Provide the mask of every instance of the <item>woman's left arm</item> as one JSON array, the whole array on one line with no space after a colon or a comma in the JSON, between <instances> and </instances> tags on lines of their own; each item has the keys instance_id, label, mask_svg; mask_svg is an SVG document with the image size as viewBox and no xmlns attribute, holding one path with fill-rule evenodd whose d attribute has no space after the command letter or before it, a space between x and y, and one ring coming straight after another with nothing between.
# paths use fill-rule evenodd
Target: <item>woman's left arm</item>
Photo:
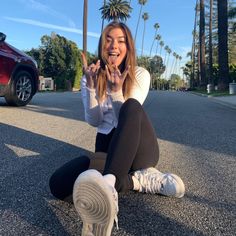
<instances>
[{"instance_id":1,"label":"woman's left arm","mask_svg":"<svg viewBox=\"0 0 236 236\"><path fill-rule=\"evenodd\" d=\"M143 104L148 94L150 86L150 73L145 69L141 67L136 67L136 81L134 84L133 88L131 89L130 98L133 98L140 102L141 106Z\"/></svg>"}]
</instances>

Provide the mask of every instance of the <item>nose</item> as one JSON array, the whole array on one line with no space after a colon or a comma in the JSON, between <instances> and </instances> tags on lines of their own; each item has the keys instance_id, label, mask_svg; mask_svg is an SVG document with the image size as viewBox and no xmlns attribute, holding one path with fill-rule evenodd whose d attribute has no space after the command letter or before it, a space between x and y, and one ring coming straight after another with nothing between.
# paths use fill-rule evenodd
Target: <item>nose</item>
<instances>
[{"instance_id":1,"label":"nose","mask_svg":"<svg viewBox=\"0 0 236 236\"><path fill-rule=\"evenodd\" d=\"M111 45L112 50L113 49L118 47L118 41L116 40L112 40Z\"/></svg>"}]
</instances>

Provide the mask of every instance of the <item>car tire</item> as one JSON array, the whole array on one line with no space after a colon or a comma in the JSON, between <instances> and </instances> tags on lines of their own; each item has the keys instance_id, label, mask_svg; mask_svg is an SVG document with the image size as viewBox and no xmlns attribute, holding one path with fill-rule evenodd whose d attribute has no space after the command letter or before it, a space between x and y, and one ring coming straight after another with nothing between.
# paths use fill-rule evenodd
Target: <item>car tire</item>
<instances>
[{"instance_id":1,"label":"car tire","mask_svg":"<svg viewBox=\"0 0 236 236\"><path fill-rule=\"evenodd\" d=\"M26 71L18 71L13 77L9 85L9 88L7 94L5 95L5 99L8 105L15 106L24 106L28 104L32 98L34 93L34 88L33 79L30 73Z\"/></svg>"}]
</instances>

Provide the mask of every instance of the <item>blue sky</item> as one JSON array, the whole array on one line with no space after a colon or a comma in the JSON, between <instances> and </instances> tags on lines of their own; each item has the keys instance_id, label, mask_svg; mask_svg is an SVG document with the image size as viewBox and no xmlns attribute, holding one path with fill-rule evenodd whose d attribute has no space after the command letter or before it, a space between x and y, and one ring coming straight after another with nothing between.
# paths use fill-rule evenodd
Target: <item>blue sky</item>
<instances>
[{"instance_id":1,"label":"blue sky","mask_svg":"<svg viewBox=\"0 0 236 236\"><path fill-rule=\"evenodd\" d=\"M7 42L22 50L27 50L33 48L37 48L40 44L40 38L44 35L50 35L53 31L75 42L82 49L83 11L83 0L1 0L0 31L7 35ZM159 23L160 27L158 31L162 38L165 44L169 46L172 50L182 57L181 66L187 61L186 54L191 50L192 38L192 33L194 21L194 8L196 0L148 0L146 4L143 8L143 12L149 13L149 18L146 23L146 35L144 43L144 54L149 55L151 46L155 34L154 24ZM95 53L97 49L98 41L101 29L101 11L98 10L103 5L103 0L88 0L88 51ZM137 23L140 6L137 0L131 0L131 6L133 9L127 23L134 36ZM136 43L137 54L141 54L143 25L143 21L141 18ZM156 50L156 43L153 49L153 54ZM162 50L162 55L164 58L164 50ZM156 51L160 53L160 48ZM172 59L170 56L170 63Z\"/></svg>"}]
</instances>

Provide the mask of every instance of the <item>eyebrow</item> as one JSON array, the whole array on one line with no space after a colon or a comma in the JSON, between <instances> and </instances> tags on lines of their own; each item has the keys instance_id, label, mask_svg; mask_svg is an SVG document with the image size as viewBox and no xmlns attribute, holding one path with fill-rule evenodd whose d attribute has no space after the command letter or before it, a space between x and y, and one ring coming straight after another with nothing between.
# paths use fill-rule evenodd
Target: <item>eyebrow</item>
<instances>
[{"instance_id":1,"label":"eyebrow","mask_svg":"<svg viewBox=\"0 0 236 236\"><path fill-rule=\"evenodd\" d=\"M124 36L119 36L116 38L122 39L126 39L126 37ZM114 38L108 34L107 37L112 38Z\"/></svg>"}]
</instances>

